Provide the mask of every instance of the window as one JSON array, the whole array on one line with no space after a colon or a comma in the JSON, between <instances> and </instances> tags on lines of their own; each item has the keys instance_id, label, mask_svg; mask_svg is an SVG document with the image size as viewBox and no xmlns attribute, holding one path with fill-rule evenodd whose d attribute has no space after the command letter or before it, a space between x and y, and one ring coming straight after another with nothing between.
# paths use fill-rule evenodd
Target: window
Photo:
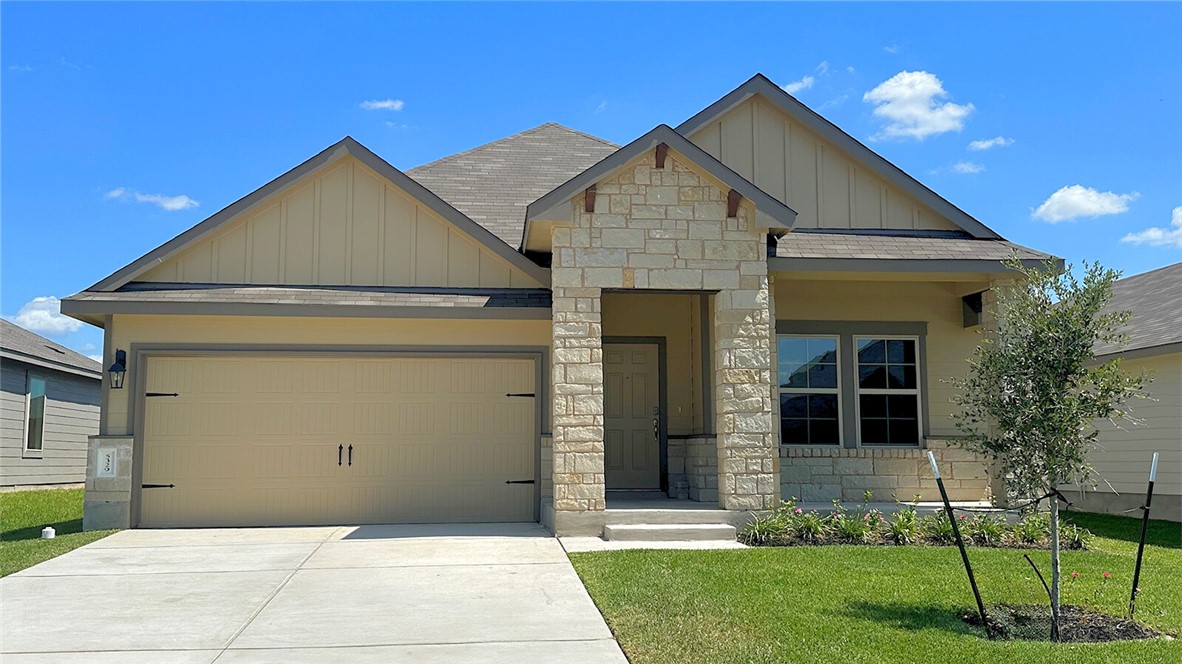
<instances>
[{"instance_id":1,"label":"window","mask_svg":"<svg viewBox=\"0 0 1182 664\"><path fill-rule=\"evenodd\" d=\"M919 444L921 433L919 378L916 338L855 337L859 442L864 445L914 446Z\"/></svg>"},{"instance_id":2,"label":"window","mask_svg":"<svg viewBox=\"0 0 1182 664\"><path fill-rule=\"evenodd\" d=\"M30 376L28 380L27 403L26 410L27 414L26 425L25 447L26 451L39 452L43 449L43 443L46 403L46 385L44 380Z\"/></svg>"},{"instance_id":3,"label":"window","mask_svg":"<svg viewBox=\"0 0 1182 664\"><path fill-rule=\"evenodd\" d=\"M779 336L778 341L778 378L780 394L781 444L798 445L839 445L841 440L840 429L840 405L837 337L805 336Z\"/></svg>"}]
</instances>

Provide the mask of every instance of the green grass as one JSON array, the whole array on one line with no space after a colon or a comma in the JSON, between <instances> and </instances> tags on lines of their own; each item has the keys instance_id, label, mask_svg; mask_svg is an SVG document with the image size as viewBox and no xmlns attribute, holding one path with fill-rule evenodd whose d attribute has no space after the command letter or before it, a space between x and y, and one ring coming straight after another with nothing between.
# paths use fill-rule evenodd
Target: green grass
<instances>
[{"instance_id":1,"label":"green grass","mask_svg":"<svg viewBox=\"0 0 1182 664\"><path fill-rule=\"evenodd\" d=\"M571 554L576 569L632 662L1151 662L1182 661L1182 641L1161 640L1098 644L1061 644L993 641L959 619L975 607L956 547L825 546L704 551L635 550ZM1070 519L1096 534L1090 550L1063 553L1063 573L1081 572L1079 579L1064 581L1064 601L1120 615L1126 612L1140 521L1121 517L1072 513ZM1182 526L1153 521L1145 557L1137 615L1141 621L1175 636L1182 632ZM1047 597L1019 550L970 548L971 561L986 603L1040 603ZM1048 551L1030 551L1031 556L1046 572L1050 566Z\"/></svg>"},{"instance_id":2,"label":"green grass","mask_svg":"<svg viewBox=\"0 0 1182 664\"><path fill-rule=\"evenodd\" d=\"M48 490L17 491L0 493L0 578L65 553L106 536L115 531L100 531L82 532L83 489L52 489ZM53 525L58 536L52 540L41 540L41 529L47 525Z\"/></svg>"}]
</instances>

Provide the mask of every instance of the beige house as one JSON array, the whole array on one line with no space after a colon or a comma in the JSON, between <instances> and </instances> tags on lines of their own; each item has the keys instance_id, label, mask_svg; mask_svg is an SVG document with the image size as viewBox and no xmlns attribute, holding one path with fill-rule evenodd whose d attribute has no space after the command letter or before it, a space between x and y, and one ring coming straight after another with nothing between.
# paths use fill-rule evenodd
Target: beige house
<instances>
[{"instance_id":1,"label":"beige house","mask_svg":"<svg viewBox=\"0 0 1182 664\"><path fill-rule=\"evenodd\" d=\"M955 434L946 378L965 372L986 291L1005 274L1001 259L1045 260L1048 256L1007 241L758 75L674 129L662 124L624 147L550 123L402 173L348 137L64 303L63 312L105 328L107 365L122 356L126 383L118 389L104 381L101 435L92 440L86 527L258 525L399 522L541 521L557 533L591 533L676 502L686 523L727 523L793 495L805 501L937 495L923 454L935 450L956 500L985 500L991 490L984 464L947 443Z\"/></svg>"},{"instance_id":2,"label":"beige house","mask_svg":"<svg viewBox=\"0 0 1182 664\"><path fill-rule=\"evenodd\" d=\"M1116 311L1130 311L1132 316L1126 330L1128 341L1126 345L1108 344L1096 349L1102 360L1120 356L1124 371L1149 375L1152 379L1145 389L1149 399L1135 401L1130 405L1137 423L1098 422L1101 431L1097 448L1088 455L1096 474L1094 487L1067 486L1061 489L1073 501L1073 509L1140 516L1139 508L1145 504L1148 477L1153 453L1160 454L1151 512L1153 518L1182 521L1182 262L1122 279L1115 283L1109 309Z\"/></svg>"}]
</instances>

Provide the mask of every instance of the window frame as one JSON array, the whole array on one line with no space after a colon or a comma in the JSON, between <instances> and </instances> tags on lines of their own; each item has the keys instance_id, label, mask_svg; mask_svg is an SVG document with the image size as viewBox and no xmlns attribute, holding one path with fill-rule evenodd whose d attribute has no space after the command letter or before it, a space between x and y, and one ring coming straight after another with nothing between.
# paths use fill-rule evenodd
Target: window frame
<instances>
[{"instance_id":1,"label":"window frame","mask_svg":"<svg viewBox=\"0 0 1182 664\"><path fill-rule=\"evenodd\" d=\"M777 350L776 357L775 380L777 385L776 416L777 425L780 429L778 436L780 446L802 448L840 449L844 447L844 429L842 383L843 376L842 365L842 344L841 335L836 333L777 333L775 337ZM808 443L783 443L782 416L780 409L780 399L785 392L804 394L834 394L837 398L837 407L838 441L832 445ZM780 387L779 370L779 338L826 339L830 339L835 342L835 352L836 386L832 388L807 388Z\"/></svg>"},{"instance_id":2,"label":"window frame","mask_svg":"<svg viewBox=\"0 0 1182 664\"><path fill-rule=\"evenodd\" d=\"M918 446L890 445L866 445L865 449L924 449L930 430L930 417L927 365L927 349L928 321L821 320L780 318L775 321L775 336L826 337L839 337L838 362L840 397L840 448L850 450L863 448L861 441L856 381L857 371L855 336L882 339L893 337L917 340L917 383L919 387L918 408L920 436ZM819 446L781 443L782 447L834 449L826 445ZM776 427L780 427L779 396L778 389L774 401ZM776 358L777 382L778 386L778 356ZM846 409L845 404L852 403L855 407ZM778 345L773 344L773 349L778 351Z\"/></svg>"},{"instance_id":3,"label":"window frame","mask_svg":"<svg viewBox=\"0 0 1182 664\"><path fill-rule=\"evenodd\" d=\"M45 444L45 434L48 406L48 378L26 371L25 392L22 435L22 458L43 458ZM34 381L40 381L43 393L38 397L42 399L41 425L39 447L33 448L29 447L31 428L32 402L34 398L32 394Z\"/></svg>"},{"instance_id":4,"label":"window frame","mask_svg":"<svg viewBox=\"0 0 1182 664\"><path fill-rule=\"evenodd\" d=\"M852 340L854 376L860 376L861 363L858 354L859 342L863 340L905 340L914 342L916 387L912 389L872 388L862 388L858 379L853 379L854 412L857 446L875 449L915 449L922 448L924 444L925 412L923 394L923 372L921 368L923 361L922 355L924 347L921 342L920 335L890 334L852 334ZM900 396L898 395L914 396L916 400L917 424L917 444L869 444L863 442L860 406L860 397L864 394L871 395Z\"/></svg>"}]
</instances>

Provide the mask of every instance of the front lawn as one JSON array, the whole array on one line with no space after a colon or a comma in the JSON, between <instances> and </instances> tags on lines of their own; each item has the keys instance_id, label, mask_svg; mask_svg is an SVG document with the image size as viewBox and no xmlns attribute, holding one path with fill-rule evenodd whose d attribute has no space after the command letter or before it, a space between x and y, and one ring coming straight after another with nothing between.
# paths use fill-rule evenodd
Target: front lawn
<instances>
[{"instance_id":1,"label":"front lawn","mask_svg":"<svg viewBox=\"0 0 1182 664\"><path fill-rule=\"evenodd\" d=\"M114 531L102 531L82 532L83 489L50 489L46 490L18 491L0 493L0 577L16 572L102 538ZM56 529L56 538L52 540L41 540L41 529L50 524Z\"/></svg>"},{"instance_id":2,"label":"front lawn","mask_svg":"<svg viewBox=\"0 0 1182 664\"><path fill-rule=\"evenodd\" d=\"M1161 640L1099 644L1060 644L990 641L982 632L959 619L975 608L956 547L803 546L709 551L635 550L570 554L575 567L632 662L992 662L996 661L1147 662L1182 661L1182 642ZM1064 603L1087 605L1119 616L1126 611L1140 521L1130 518L1072 513L1071 520L1096 534L1089 551L1063 551ZM1182 630L1182 526L1154 521L1145 557L1137 619L1177 637ZM1017 604L1046 602L1046 596L1019 549L970 548L970 556L986 603L1007 602ZM1047 551L1026 551L1046 571L1050 563Z\"/></svg>"}]
</instances>

